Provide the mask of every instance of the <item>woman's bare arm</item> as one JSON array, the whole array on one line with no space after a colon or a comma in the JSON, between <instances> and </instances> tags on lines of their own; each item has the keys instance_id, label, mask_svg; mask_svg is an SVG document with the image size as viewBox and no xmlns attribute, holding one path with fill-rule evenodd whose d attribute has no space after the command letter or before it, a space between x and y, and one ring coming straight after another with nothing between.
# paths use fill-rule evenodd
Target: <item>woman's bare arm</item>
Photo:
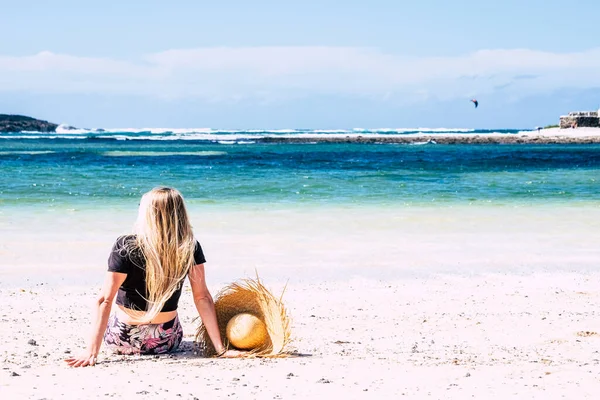
<instances>
[{"instance_id":1,"label":"woman's bare arm","mask_svg":"<svg viewBox=\"0 0 600 400\"><path fill-rule=\"evenodd\" d=\"M202 321L217 353L221 353L225 350L219 330L216 315L213 299L207 287L205 279L205 272L203 264L193 266L190 270L189 277L195 305Z\"/></svg>"},{"instance_id":2,"label":"woman's bare arm","mask_svg":"<svg viewBox=\"0 0 600 400\"><path fill-rule=\"evenodd\" d=\"M95 304L95 317L92 324L92 331L90 340L87 349L80 355L76 357L72 357L65 359L69 366L76 367L95 366L97 356L98 356L110 314L113 300L119 288L123 283L127 275L123 273L107 272L104 284L100 295Z\"/></svg>"},{"instance_id":3,"label":"woman's bare arm","mask_svg":"<svg viewBox=\"0 0 600 400\"><path fill-rule=\"evenodd\" d=\"M218 325L214 303L206 284L204 265L200 264L190 268L189 278L196 307L209 336L217 353L224 357L239 357L243 353L235 350L226 350L223 344Z\"/></svg>"}]
</instances>

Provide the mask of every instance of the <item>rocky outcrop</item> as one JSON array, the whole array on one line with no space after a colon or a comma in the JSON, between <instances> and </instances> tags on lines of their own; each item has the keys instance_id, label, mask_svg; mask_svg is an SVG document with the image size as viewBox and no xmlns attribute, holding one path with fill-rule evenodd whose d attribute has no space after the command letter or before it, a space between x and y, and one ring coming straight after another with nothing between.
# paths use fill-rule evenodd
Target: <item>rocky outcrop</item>
<instances>
[{"instance_id":1,"label":"rocky outcrop","mask_svg":"<svg viewBox=\"0 0 600 400\"><path fill-rule=\"evenodd\" d=\"M595 111L590 111L588 112L572 112L565 116L560 116L560 128L563 129L571 128L575 127L579 128L583 127L587 127L600 128L600 122L599 113Z\"/></svg>"},{"instance_id":2,"label":"rocky outcrop","mask_svg":"<svg viewBox=\"0 0 600 400\"><path fill-rule=\"evenodd\" d=\"M58 126L57 124L25 116L17 115L0 114L0 132L4 133L11 132L36 131L39 132L54 132Z\"/></svg>"},{"instance_id":3,"label":"rocky outcrop","mask_svg":"<svg viewBox=\"0 0 600 400\"><path fill-rule=\"evenodd\" d=\"M389 137L381 136L376 137L360 136L334 137L309 138L295 137L266 137L255 141L265 143L346 143L369 144L446 144L585 144L600 143L600 135L591 134L588 136L570 136L571 130L569 129L562 135L526 134L481 135L477 134L468 134L460 135L456 134L450 135L437 134L433 135L417 135L393 136Z\"/></svg>"}]
</instances>

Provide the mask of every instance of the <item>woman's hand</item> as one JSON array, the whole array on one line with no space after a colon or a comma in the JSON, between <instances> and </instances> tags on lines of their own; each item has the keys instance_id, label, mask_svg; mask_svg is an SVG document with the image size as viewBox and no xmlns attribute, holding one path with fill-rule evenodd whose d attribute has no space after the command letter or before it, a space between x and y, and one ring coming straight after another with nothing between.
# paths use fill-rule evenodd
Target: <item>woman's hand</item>
<instances>
[{"instance_id":1,"label":"woman's hand","mask_svg":"<svg viewBox=\"0 0 600 400\"><path fill-rule=\"evenodd\" d=\"M107 326L113 300L119 288L125 280L128 275L124 273L107 272L102 291L95 304L95 317L93 321L91 338L86 350L80 355L76 357L65 358L65 362L72 367L78 367L93 366L96 364L97 358Z\"/></svg>"},{"instance_id":2,"label":"woman's hand","mask_svg":"<svg viewBox=\"0 0 600 400\"><path fill-rule=\"evenodd\" d=\"M97 359L97 353L95 353L90 351L86 351L80 355L76 357L71 357L64 360L69 366L74 367L78 367L95 366Z\"/></svg>"},{"instance_id":3,"label":"woman's hand","mask_svg":"<svg viewBox=\"0 0 600 400\"><path fill-rule=\"evenodd\" d=\"M228 350L223 353L223 354L218 357L221 358L239 358L244 356L246 352L235 350Z\"/></svg>"}]
</instances>

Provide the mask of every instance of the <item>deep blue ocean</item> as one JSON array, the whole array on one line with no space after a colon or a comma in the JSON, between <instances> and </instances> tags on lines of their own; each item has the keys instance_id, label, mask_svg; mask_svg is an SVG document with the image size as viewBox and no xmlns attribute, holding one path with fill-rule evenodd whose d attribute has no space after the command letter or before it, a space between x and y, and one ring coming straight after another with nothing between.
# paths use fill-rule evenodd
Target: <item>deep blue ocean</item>
<instances>
[{"instance_id":1,"label":"deep blue ocean","mask_svg":"<svg viewBox=\"0 0 600 400\"><path fill-rule=\"evenodd\" d=\"M418 132L463 133L485 134L493 131L415 129L411 130L364 130L342 131L296 130L268 131L156 130L78 131L47 134L36 133L0 134L0 206L6 208L25 206L76 207L87 205L110 205L136 202L141 194L158 185L177 187L189 202L203 204L327 204L404 205L469 203L506 205L527 203L594 202L600 200L600 145L531 145L349 144L308 143L302 144L261 143L259 139L264 136L377 135L410 134ZM501 133L514 134L519 130L508 130Z\"/></svg>"}]
</instances>

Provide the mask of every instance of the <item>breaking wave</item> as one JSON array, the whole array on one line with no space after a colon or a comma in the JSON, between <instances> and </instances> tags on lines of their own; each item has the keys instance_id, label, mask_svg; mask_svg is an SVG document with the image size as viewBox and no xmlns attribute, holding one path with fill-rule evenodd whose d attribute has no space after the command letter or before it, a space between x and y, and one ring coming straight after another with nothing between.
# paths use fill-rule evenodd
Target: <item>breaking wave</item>
<instances>
[{"instance_id":1,"label":"breaking wave","mask_svg":"<svg viewBox=\"0 0 600 400\"><path fill-rule=\"evenodd\" d=\"M508 130L484 130L453 128L385 128L367 129L363 128L345 129L308 129L246 130L231 130L204 128L170 129L172 128L148 128L84 129L74 128L67 125L60 125L55 132L34 132L6 133L0 134L0 139L92 139L115 140L147 140L151 141L164 140L189 140L217 142L223 144L250 144L257 140L268 138L295 138L316 139L325 137L336 138L369 137L389 137L410 135L457 134L514 134L526 132L518 129Z\"/></svg>"}]
</instances>

